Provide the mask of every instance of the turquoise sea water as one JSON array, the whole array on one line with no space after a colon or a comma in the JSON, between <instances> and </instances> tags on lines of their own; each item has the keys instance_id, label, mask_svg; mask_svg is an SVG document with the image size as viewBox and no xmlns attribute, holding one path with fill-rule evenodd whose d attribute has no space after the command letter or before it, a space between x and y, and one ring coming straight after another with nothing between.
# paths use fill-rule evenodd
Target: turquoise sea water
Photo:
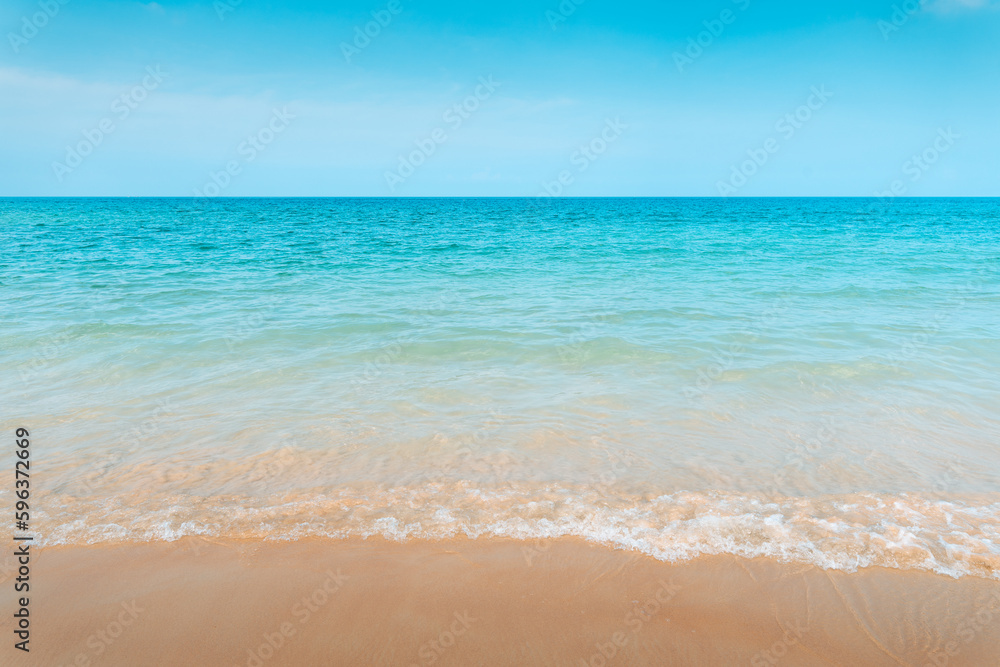
<instances>
[{"instance_id":1,"label":"turquoise sea water","mask_svg":"<svg viewBox=\"0 0 1000 667\"><path fill-rule=\"evenodd\" d=\"M769 556L848 569L871 564L993 575L1000 555L1000 200L698 199L249 199L0 200L1 420L6 433L21 425L32 431L38 531L46 544L161 539L193 534L287 539L309 535L381 534L400 539L468 534L534 538L571 534L672 559L719 552ZM11 484L3 484L0 502L11 501Z\"/></svg>"}]
</instances>

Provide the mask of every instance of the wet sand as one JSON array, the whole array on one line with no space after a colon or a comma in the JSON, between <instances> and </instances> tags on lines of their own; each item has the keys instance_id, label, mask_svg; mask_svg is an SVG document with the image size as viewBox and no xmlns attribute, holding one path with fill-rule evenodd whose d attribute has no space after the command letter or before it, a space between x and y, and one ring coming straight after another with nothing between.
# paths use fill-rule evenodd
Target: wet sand
<instances>
[{"instance_id":1,"label":"wet sand","mask_svg":"<svg viewBox=\"0 0 1000 667\"><path fill-rule=\"evenodd\" d=\"M643 555L593 546L572 538L531 543L511 540L464 540L398 543L381 540L306 540L295 542L216 542L187 538L171 543L90 547L50 547L33 553L30 597L31 635L29 655L13 649L14 575L8 570L0 587L3 665L190 665L258 667L277 665L558 665L599 667L603 665L1000 665L1000 582L974 577L955 579L930 573L871 568L854 573L721 556L670 565Z\"/></svg>"}]
</instances>

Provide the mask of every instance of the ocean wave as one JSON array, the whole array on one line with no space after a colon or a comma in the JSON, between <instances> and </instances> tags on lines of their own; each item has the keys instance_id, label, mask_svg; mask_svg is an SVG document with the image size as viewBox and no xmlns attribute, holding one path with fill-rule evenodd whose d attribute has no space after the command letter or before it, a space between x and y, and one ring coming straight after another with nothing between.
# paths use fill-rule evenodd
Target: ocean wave
<instances>
[{"instance_id":1,"label":"ocean wave","mask_svg":"<svg viewBox=\"0 0 1000 667\"><path fill-rule=\"evenodd\" d=\"M762 557L847 571L874 566L931 571L954 577L970 575L1000 579L1000 499L995 495L943 497L917 494L858 494L812 497L796 497L716 492L626 495L607 487L516 484L485 486L463 482L402 487L360 486L256 497L235 495L201 496L139 492L107 499L82 499L62 494L38 495L37 506L60 509L36 515L40 545L94 544L175 540L187 536L272 540L382 536L394 540L440 540L458 537L530 540L576 537L597 544L637 551L664 561L683 561L706 555L729 554L751 558Z\"/></svg>"}]
</instances>

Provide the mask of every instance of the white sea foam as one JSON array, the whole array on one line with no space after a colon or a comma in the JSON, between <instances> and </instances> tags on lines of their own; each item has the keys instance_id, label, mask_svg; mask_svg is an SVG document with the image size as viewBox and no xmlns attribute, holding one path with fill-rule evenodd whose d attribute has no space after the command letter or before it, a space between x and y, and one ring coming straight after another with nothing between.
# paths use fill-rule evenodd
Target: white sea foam
<instances>
[{"instance_id":1,"label":"white sea foam","mask_svg":"<svg viewBox=\"0 0 1000 667\"><path fill-rule=\"evenodd\" d=\"M970 574L1000 579L1000 503L987 496L944 499L914 494L890 495L860 494L808 498L745 494L680 492L657 496L608 495L587 487L512 485L490 488L458 483L389 488L359 487L263 498L232 496L204 497L122 497L106 500L80 500L54 494L40 499L40 506L62 508L38 517L39 540L44 545L177 540L185 535L276 540L381 536L393 540L437 540L457 537L538 540L572 536L599 544L638 551L664 561L681 561L712 554L764 557L847 571L870 566L928 570L956 577Z\"/></svg>"}]
</instances>

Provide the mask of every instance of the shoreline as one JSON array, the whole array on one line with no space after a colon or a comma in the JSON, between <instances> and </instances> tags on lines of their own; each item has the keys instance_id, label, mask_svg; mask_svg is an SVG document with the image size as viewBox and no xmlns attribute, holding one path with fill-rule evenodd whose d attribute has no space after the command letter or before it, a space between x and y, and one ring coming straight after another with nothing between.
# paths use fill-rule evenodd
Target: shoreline
<instances>
[{"instance_id":1,"label":"shoreline","mask_svg":"<svg viewBox=\"0 0 1000 667\"><path fill-rule=\"evenodd\" d=\"M870 567L850 573L759 558L711 555L675 564L570 538L526 542L502 539L391 542L381 538L317 539L281 542L187 538L165 543L41 547L33 555L31 575L31 654L4 647L10 665L211 665L257 667L276 665L603 665L993 665L1000 654L1000 581L971 576L955 579L931 572ZM0 589L2 609L14 610L15 594L8 580ZM12 616L4 612L0 633L12 637Z\"/></svg>"},{"instance_id":2,"label":"shoreline","mask_svg":"<svg viewBox=\"0 0 1000 667\"><path fill-rule=\"evenodd\" d=\"M1000 578L1000 555L995 548L1000 532L1000 497L996 494L933 495L924 493L864 493L810 496L784 496L759 492L677 491L665 494L634 489L614 492L609 488L572 484L515 482L496 486L464 482L410 483L389 488L376 484L331 488L304 486L296 491L263 496L216 493L201 497L185 487L158 490L163 484L179 482L168 471L153 477L157 462L151 461L140 472L124 466L116 475L146 489L127 492L106 488L88 498L61 494L38 494L37 505L55 509L36 525L45 546L171 541L196 530L221 540L346 539L380 536L388 540L515 539L530 540L575 537L616 549L636 550L666 562L679 562L715 553L747 558L761 557L852 572L861 567L882 566L906 570L919 569L951 576L973 575ZM289 455L284 462L302 470L334 468L336 461L299 460ZM222 466L264 484L257 462ZM231 483L198 472L202 483L222 489ZM435 460L425 452L412 455Z\"/></svg>"}]
</instances>

